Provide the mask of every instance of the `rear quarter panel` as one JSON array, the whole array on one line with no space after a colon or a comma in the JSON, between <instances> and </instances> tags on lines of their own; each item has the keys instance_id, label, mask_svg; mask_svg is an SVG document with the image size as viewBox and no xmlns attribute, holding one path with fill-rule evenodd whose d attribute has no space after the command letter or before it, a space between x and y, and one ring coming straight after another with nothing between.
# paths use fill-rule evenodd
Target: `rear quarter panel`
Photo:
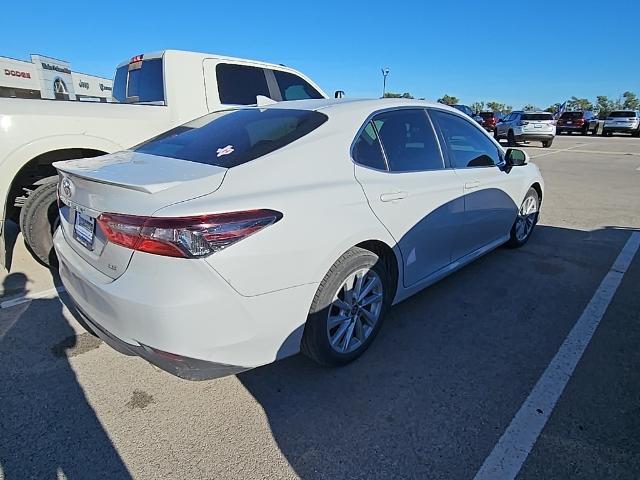
<instances>
[{"instance_id":1,"label":"rear quarter panel","mask_svg":"<svg viewBox=\"0 0 640 480\"><path fill-rule=\"evenodd\" d=\"M282 150L229 170L220 189L212 195L170 206L155 213L159 216L190 215L262 208L278 210L284 215L280 221L228 248L207 257L207 261L235 289L242 295L253 296L305 284L320 282L333 263L349 248L365 240L378 239L393 247L393 240L371 211L361 188L354 178L354 166L349 156L349 146L353 137L343 132L333 132L325 130L322 134L294 143Z\"/></svg>"}]
</instances>

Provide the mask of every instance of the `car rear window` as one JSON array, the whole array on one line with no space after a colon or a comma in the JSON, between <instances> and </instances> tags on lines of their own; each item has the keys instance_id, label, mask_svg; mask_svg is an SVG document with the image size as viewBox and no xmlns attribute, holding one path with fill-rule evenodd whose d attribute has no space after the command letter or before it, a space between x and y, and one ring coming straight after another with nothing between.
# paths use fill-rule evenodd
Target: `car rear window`
<instances>
[{"instance_id":1,"label":"car rear window","mask_svg":"<svg viewBox=\"0 0 640 480\"><path fill-rule=\"evenodd\" d=\"M479 116L480 115L484 120L489 119L494 117L494 113L492 112L480 112Z\"/></svg>"},{"instance_id":2,"label":"car rear window","mask_svg":"<svg viewBox=\"0 0 640 480\"><path fill-rule=\"evenodd\" d=\"M614 111L609 114L609 117L620 118L620 117L627 118L632 118L636 117L636 112L632 111Z\"/></svg>"},{"instance_id":3,"label":"car rear window","mask_svg":"<svg viewBox=\"0 0 640 480\"><path fill-rule=\"evenodd\" d=\"M266 109L256 109L225 110L210 114L168 131L134 148L134 151L206 164L229 168L245 163L279 149L308 134L327 121L328 117L322 113L314 111L276 108Z\"/></svg>"},{"instance_id":4,"label":"car rear window","mask_svg":"<svg viewBox=\"0 0 640 480\"><path fill-rule=\"evenodd\" d=\"M535 121L542 121L550 120L554 119L551 113L524 113L522 116L522 120Z\"/></svg>"},{"instance_id":5,"label":"car rear window","mask_svg":"<svg viewBox=\"0 0 640 480\"><path fill-rule=\"evenodd\" d=\"M582 112L564 112L561 116L560 118L563 119L577 119L582 118L583 115Z\"/></svg>"},{"instance_id":6,"label":"car rear window","mask_svg":"<svg viewBox=\"0 0 640 480\"><path fill-rule=\"evenodd\" d=\"M116 72L113 88L113 97L119 102L165 102L164 89L163 62L163 58L155 58L132 63L119 67Z\"/></svg>"}]
</instances>

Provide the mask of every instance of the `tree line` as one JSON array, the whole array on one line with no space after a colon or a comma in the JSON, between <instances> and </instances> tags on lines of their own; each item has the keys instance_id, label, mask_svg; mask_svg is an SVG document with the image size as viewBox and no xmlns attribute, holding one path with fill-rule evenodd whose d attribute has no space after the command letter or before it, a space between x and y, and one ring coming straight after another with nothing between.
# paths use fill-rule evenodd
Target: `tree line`
<instances>
[{"instance_id":1,"label":"tree line","mask_svg":"<svg viewBox=\"0 0 640 480\"><path fill-rule=\"evenodd\" d=\"M566 110L571 111L582 111L587 110L597 112L600 118L606 118L611 111L620 110L640 110L640 101L635 93L630 91L626 91L617 99L611 99L606 96L597 96L596 101L592 103L589 99L573 96L567 101ZM509 113L513 110L512 106L495 101L476 101L469 105L474 112L487 111L499 112L505 114ZM538 111L543 110L552 113L557 112L561 107L562 103L558 102L551 105L544 109L532 104L527 104L522 108L526 111ZM436 100L437 102L449 105L454 105L460 103L457 97L446 94ZM412 99L414 98L409 92L399 93L386 92L384 98L407 98Z\"/></svg>"}]
</instances>

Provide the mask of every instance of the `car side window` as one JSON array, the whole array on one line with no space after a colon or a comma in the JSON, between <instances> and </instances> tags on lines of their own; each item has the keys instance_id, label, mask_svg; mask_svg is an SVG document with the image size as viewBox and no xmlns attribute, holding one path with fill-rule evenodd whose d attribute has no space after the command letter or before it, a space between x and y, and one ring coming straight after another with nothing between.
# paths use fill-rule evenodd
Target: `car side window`
<instances>
[{"instance_id":1,"label":"car side window","mask_svg":"<svg viewBox=\"0 0 640 480\"><path fill-rule=\"evenodd\" d=\"M247 105L256 104L258 95L270 97L269 90L264 70L261 68L242 65L221 63L216 66L216 74L217 78L220 102L224 104L232 104Z\"/></svg>"},{"instance_id":2,"label":"car side window","mask_svg":"<svg viewBox=\"0 0 640 480\"><path fill-rule=\"evenodd\" d=\"M430 110L429 113L438 126L444 139L452 168L462 168L485 167L497 165L501 160L497 146L482 132L469 121L457 115L452 114L437 110Z\"/></svg>"},{"instance_id":3,"label":"car side window","mask_svg":"<svg viewBox=\"0 0 640 480\"><path fill-rule=\"evenodd\" d=\"M372 122L368 122L357 138L352 149L353 160L357 163L364 166L382 170L387 170L386 164L376 129Z\"/></svg>"},{"instance_id":4,"label":"car side window","mask_svg":"<svg viewBox=\"0 0 640 480\"><path fill-rule=\"evenodd\" d=\"M431 122L423 109L402 109L379 113L372 119L378 131L389 166L389 170L395 172L402 172L444 169L444 165L441 153Z\"/></svg>"},{"instance_id":5,"label":"car side window","mask_svg":"<svg viewBox=\"0 0 640 480\"><path fill-rule=\"evenodd\" d=\"M288 72L274 70L273 72L276 80L283 100L319 99L323 97L316 89L303 79L298 76Z\"/></svg>"}]
</instances>

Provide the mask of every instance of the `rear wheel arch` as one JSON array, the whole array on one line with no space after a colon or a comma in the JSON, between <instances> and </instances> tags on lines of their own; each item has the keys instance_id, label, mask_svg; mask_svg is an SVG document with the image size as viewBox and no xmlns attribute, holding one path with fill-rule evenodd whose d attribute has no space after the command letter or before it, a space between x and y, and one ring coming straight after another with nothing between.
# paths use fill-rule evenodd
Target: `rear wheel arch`
<instances>
[{"instance_id":1,"label":"rear wheel arch","mask_svg":"<svg viewBox=\"0 0 640 480\"><path fill-rule=\"evenodd\" d=\"M48 151L32 158L23 165L12 179L7 195L5 215L7 219L11 219L17 222L20 214L20 209L30 194L39 186L39 182L48 178L57 176L56 170L52 164L57 161L89 157L93 157L106 154L107 152L95 149L81 148L66 148Z\"/></svg>"},{"instance_id":2,"label":"rear wheel arch","mask_svg":"<svg viewBox=\"0 0 640 480\"><path fill-rule=\"evenodd\" d=\"M375 253L383 262L389 275L389 279L391 288L391 298L394 299L397 291L400 280L400 264L398 256L394 250L389 245L382 241L378 240L367 240L357 244L355 246Z\"/></svg>"}]
</instances>

